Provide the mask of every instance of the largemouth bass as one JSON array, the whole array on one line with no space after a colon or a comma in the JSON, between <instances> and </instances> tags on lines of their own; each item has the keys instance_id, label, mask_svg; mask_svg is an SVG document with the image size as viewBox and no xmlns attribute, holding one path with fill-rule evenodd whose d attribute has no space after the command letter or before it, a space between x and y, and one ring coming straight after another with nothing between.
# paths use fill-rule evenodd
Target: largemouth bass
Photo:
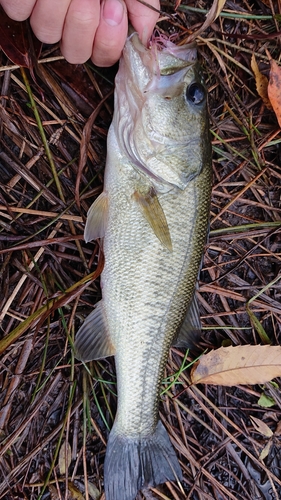
<instances>
[{"instance_id":1,"label":"largemouth bass","mask_svg":"<svg viewBox=\"0 0 281 500\"><path fill-rule=\"evenodd\" d=\"M86 361L114 355L117 375L118 411L107 444L104 473L106 500L134 500L140 489L175 479L180 480L182 475L180 466L158 412L160 388L171 343L186 347L200 328L200 321L194 293L207 232L211 185L211 151L206 104L206 92L197 61L196 47L190 45L179 47L160 37L153 39L150 49L144 48L135 32L127 40L116 79L114 116L108 135L104 190L89 210L85 230L85 241L103 237L105 264L101 277L102 299L87 318L77 334L75 345L77 358Z\"/></svg>"}]
</instances>

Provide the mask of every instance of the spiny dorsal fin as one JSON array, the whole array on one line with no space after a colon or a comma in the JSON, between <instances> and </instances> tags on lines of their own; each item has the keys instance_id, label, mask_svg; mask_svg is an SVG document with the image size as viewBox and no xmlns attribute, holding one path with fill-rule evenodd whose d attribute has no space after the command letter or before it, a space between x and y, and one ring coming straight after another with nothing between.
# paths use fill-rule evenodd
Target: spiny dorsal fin
<instances>
[{"instance_id":1,"label":"spiny dorsal fin","mask_svg":"<svg viewBox=\"0 0 281 500\"><path fill-rule=\"evenodd\" d=\"M106 193L102 192L94 202L91 206L87 214L87 218L84 233L84 238L86 243L95 239L104 237L106 228L107 215L108 211L108 197Z\"/></svg>"},{"instance_id":2,"label":"spiny dorsal fin","mask_svg":"<svg viewBox=\"0 0 281 500\"><path fill-rule=\"evenodd\" d=\"M174 346L186 349L196 347L201 337L201 326L200 315L197 301L195 292L193 297L188 307L185 317L178 335L175 340L173 344Z\"/></svg>"},{"instance_id":3,"label":"spiny dorsal fin","mask_svg":"<svg viewBox=\"0 0 281 500\"><path fill-rule=\"evenodd\" d=\"M150 188L147 193L142 193L138 191L134 191L133 197L138 204L144 216L151 227L156 236L165 248L172 252L172 243L169 229L165 214L159 201L156 193L154 188Z\"/></svg>"},{"instance_id":4,"label":"spiny dorsal fin","mask_svg":"<svg viewBox=\"0 0 281 500\"><path fill-rule=\"evenodd\" d=\"M103 302L102 300L97 303L95 308L85 320L77 333L74 346L75 354L76 358L85 362L98 359L102 359L115 354L115 349L111 341L108 331L107 322L103 306Z\"/></svg>"}]
</instances>

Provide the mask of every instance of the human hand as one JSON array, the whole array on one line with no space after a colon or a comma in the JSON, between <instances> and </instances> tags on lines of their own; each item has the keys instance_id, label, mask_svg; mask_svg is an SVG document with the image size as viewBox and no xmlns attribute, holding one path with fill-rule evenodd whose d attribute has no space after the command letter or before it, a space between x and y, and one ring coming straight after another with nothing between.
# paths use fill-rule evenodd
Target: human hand
<instances>
[{"instance_id":1,"label":"human hand","mask_svg":"<svg viewBox=\"0 0 281 500\"><path fill-rule=\"evenodd\" d=\"M78 0L0 0L0 4L11 19L22 21L30 17L30 22L33 32L40 41L50 44L61 41L61 51L68 62L75 64L82 63L91 58L96 65L105 67L114 64L120 57L127 36L128 26L128 18L144 44L146 45L152 33L155 24L158 18L158 13L147 7L136 0L100 0ZM152 6L159 9L159 0L145 0Z\"/></svg>"}]
</instances>

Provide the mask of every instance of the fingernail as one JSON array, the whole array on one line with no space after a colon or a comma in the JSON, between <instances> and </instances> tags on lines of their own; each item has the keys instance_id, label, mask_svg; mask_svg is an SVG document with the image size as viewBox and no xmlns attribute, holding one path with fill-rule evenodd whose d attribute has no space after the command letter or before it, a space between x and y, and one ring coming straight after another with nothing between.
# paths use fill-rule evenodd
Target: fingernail
<instances>
[{"instance_id":1,"label":"fingernail","mask_svg":"<svg viewBox=\"0 0 281 500\"><path fill-rule=\"evenodd\" d=\"M145 26L140 37L140 39L143 45L146 46L148 45L149 37L150 39L148 28L149 27Z\"/></svg>"},{"instance_id":2,"label":"fingernail","mask_svg":"<svg viewBox=\"0 0 281 500\"><path fill-rule=\"evenodd\" d=\"M122 1L123 0L104 0L103 7L103 18L108 25L112 26L116 26L120 24L123 18L124 14L124 5Z\"/></svg>"}]
</instances>

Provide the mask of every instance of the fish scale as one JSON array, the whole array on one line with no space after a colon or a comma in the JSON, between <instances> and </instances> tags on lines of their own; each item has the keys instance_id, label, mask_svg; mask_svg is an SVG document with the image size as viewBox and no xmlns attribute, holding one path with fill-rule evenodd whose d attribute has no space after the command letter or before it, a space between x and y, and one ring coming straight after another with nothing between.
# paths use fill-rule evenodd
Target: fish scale
<instances>
[{"instance_id":1,"label":"fish scale","mask_svg":"<svg viewBox=\"0 0 281 500\"><path fill-rule=\"evenodd\" d=\"M114 355L117 375L118 408L107 446L104 475L106 500L134 500L139 489L174 479L181 479L181 470L167 433L159 418L160 391L170 346L174 341L185 347L190 345L200 330L200 321L195 296L195 289L207 232L211 189L211 153L206 105L206 92L203 86L200 70L194 56L194 48L188 46L179 48L167 40L159 51L145 49L135 33L127 41L116 79L114 118L108 135L104 190L89 210L85 231L86 240L102 237L105 263L101 277L102 299L78 331L75 342L76 356L86 361Z\"/></svg>"}]
</instances>

